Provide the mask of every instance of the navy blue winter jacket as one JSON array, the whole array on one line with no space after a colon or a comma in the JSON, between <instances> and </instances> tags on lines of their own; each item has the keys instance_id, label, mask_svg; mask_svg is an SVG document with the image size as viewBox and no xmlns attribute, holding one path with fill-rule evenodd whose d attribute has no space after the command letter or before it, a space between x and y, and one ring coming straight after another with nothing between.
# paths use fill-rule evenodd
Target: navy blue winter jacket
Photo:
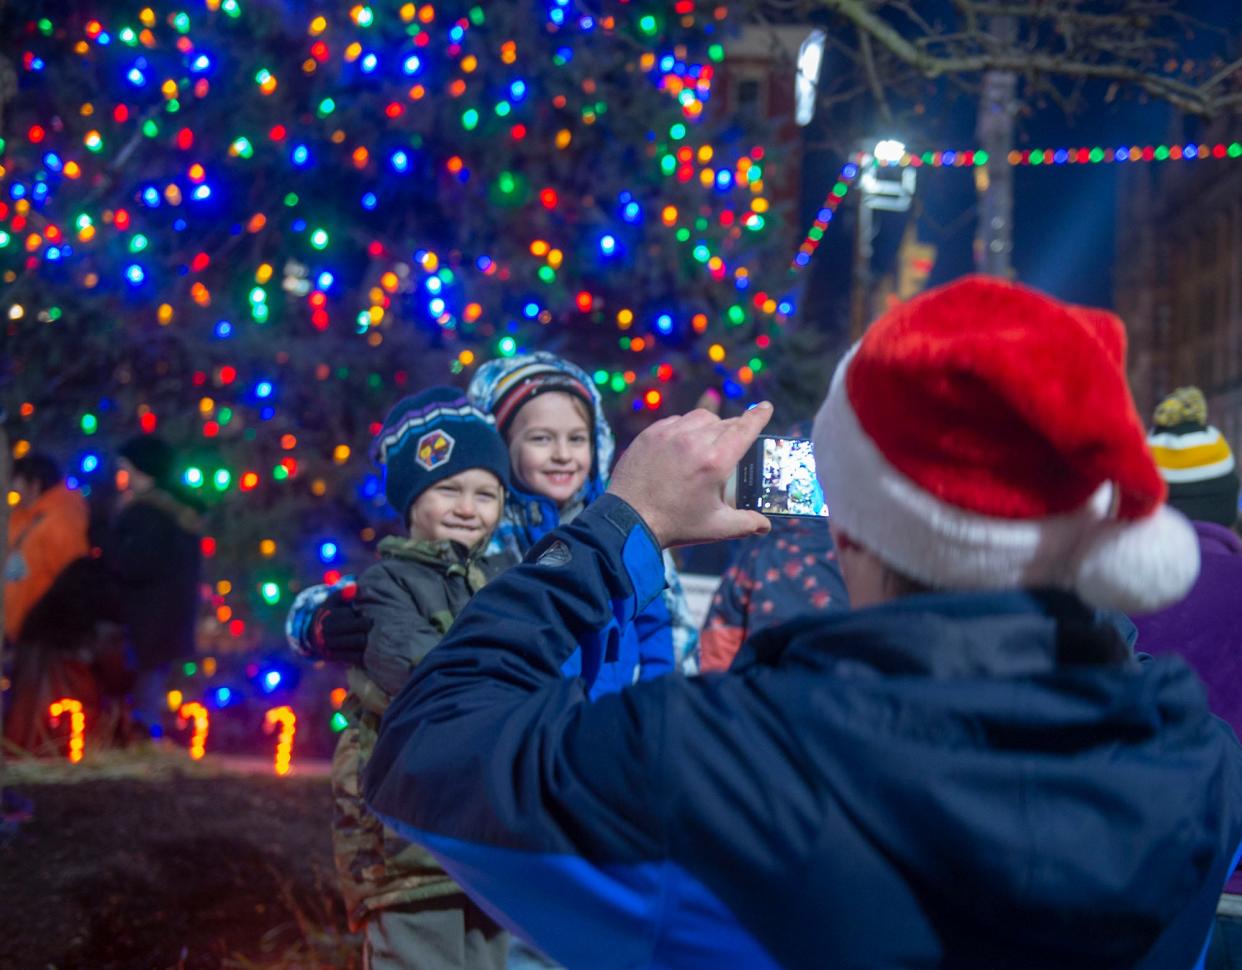
<instances>
[{"instance_id":1,"label":"navy blue winter jacket","mask_svg":"<svg viewBox=\"0 0 1242 970\"><path fill-rule=\"evenodd\" d=\"M573 650L599 651L663 586L660 552L631 507L607 495L477 595L388 709L370 766L366 799L389 824L432 850L452 876L501 921L571 968L655 968L1190 967L1201 957L1220 890L1242 837L1242 752L1230 729L1208 713L1199 681L1178 659L1136 662L1113 629L1068 594L1020 592L914 596L871 610L820 616L766 632L746 645L730 673L648 681L591 702L582 681L562 677L560 667Z\"/></svg>"}]
</instances>

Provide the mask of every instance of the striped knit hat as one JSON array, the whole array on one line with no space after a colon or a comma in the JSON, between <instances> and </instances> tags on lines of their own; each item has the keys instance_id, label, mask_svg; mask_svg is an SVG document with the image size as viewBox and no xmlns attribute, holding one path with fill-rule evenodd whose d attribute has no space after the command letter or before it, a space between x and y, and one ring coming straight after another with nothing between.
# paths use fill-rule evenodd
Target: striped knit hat
<instances>
[{"instance_id":1,"label":"striped knit hat","mask_svg":"<svg viewBox=\"0 0 1242 970\"><path fill-rule=\"evenodd\" d=\"M1093 606L1146 613L1182 599L1198 575L1197 537L1184 516L1162 504L1167 490L1154 464L1124 376L1125 332L1113 314L1065 304L1026 287L985 277L969 277L904 302L879 318L838 368L814 429L817 469L836 524L893 569L940 590L1057 587L1073 590Z\"/></svg>"},{"instance_id":2,"label":"striped knit hat","mask_svg":"<svg viewBox=\"0 0 1242 970\"><path fill-rule=\"evenodd\" d=\"M385 490L389 503L404 519L415 500L436 482L473 468L481 468L493 473L507 490L509 483L509 459L507 449L495 430L489 417L471 404L462 391L448 386L436 386L404 399L392 408L372 446L372 459L384 469Z\"/></svg>"},{"instance_id":3,"label":"striped knit hat","mask_svg":"<svg viewBox=\"0 0 1242 970\"><path fill-rule=\"evenodd\" d=\"M1154 428L1148 434L1148 443L1161 475L1168 485L1168 503L1192 519L1233 526L1238 517L1239 479L1233 454L1219 430L1207 423L1207 406L1203 393L1196 386L1176 389L1156 407L1153 419Z\"/></svg>"},{"instance_id":4,"label":"striped knit hat","mask_svg":"<svg viewBox=\"0 0 1242 970\"><path fill-rule=\"evenodd\" d=\"M594 414L594 399L588 387L554 358L550 360L543 358L550 355L532 354L529 361L518 366L501 377L494 388L491 412L495 419L498 432L504 437L521 407L540 394L556 391L568 394L582 401L588 415Z\"/></svg>"}]
</instances>

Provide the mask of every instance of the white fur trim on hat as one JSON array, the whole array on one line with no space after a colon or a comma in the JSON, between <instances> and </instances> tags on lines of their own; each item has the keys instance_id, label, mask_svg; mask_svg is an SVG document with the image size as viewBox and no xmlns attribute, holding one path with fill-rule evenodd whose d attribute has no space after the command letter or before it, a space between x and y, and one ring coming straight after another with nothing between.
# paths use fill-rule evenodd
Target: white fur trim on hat
<instances>
[{"instance_id":1,"label":"white fur trim on hat","mask_svg":"<svg viewBox=\"0 0 1242 970\"><path fill-rule=\"evenodd\" d=\"M1139 522L1111 521L1113 486L1106 482L1075 512L1034 519L1004 519L971 512L937 498L899 471L884 457L860 425L847 396L844 376L854 350L838 366L828 395L817 416L813 432L818 476L827 498L833 522L892 567L914 579L942 589L1002 589L1049 586L1075 590L1091 605L1138 612L1153 610L1183 598L1198 575L1198 551L1196 535L1183 517L1166 508Z\"/></svg>"}]
</instances>

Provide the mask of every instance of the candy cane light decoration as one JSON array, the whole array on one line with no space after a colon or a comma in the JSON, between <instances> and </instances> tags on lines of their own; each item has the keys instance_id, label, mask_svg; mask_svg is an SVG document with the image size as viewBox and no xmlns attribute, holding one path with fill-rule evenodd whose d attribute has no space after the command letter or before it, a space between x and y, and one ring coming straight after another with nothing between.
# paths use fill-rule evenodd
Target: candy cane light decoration
<instances>
[{"instance_id":1,"label":"candy cane light decoration","mask_svg":"<svg viewBox=\"0 0 1242 970\"><path fill-rule=\"evenodd\" d=\"M286 775L290 770L292 747L296 729L296 716L291 706L285 705L266 711L264 729L268 734L279 724L279 729L274 768L276 775Z\"/></svg>"},{"instance_id":2,"label":"candy cane light decoration","mask_svg":"<svg viewBox=\"0 0 1242 970\"><path fill-rule=\"evenodd\" d=\"M71 763L77 763L82 760L84 752L85 718L81 701L70 698L63 698L49 705L50 720L53 727L58 726L62 715L68 714L70 718L70 737L68 751L68 756Z\"/></svg>"},{"instance_id":3,"label":"candy cane light decoration","mask_svg":"<svg viewBox=\"0 0 1242 970\"><path fill-rule=\"evenodd\" d=\"M183 725L188 722L193 722L193 729L190 744L189 752L192 759L197 761L205 755L205 745L209 730L209 718L207 709L199 702L190 702L181 705L179 713L179 724Z\"/></svg>"}]
</instances>

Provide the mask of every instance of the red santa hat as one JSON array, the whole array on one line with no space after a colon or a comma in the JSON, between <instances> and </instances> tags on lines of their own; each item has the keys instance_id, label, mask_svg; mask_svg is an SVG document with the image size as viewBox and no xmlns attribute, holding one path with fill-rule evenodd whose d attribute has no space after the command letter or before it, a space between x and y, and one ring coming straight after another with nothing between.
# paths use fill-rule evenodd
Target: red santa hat
<instances>
[{"instance_id":1,"label":"red santa hat","mask_svg":"<svg viewBox=\"0 0 1242 970\"><path fill-rule=\"evenodd\" d=\"M1183 597L1199 574L1198 540L1185 517L1163 505L1167 489L1153 461L1124 375L1125 335L1120 319L1110 313L1064 304L1029 288L986 277L969 277L921 295L881 316L840 364L814 426L818 471L835 524L891 566L912 578L944 590L1049 586L1071 589L1095 606L1138 612L1156 610Z\"/></svg>"}]
</instances>

